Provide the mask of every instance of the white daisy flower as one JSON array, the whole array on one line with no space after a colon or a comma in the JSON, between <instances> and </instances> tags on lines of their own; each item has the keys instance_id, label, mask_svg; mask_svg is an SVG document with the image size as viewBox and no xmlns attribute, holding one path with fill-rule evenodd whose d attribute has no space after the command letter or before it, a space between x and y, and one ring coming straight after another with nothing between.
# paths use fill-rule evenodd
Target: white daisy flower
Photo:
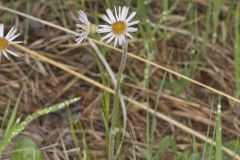
<instances>
[{"instance_id":1,"label":"white daisy flower","mask_svg":"<svg viewBox=\"0 0 240 160\"><path fill-rule=\"evenodd\" d=\"M16 34L17 31L13 26L4 38L4 25L2 24L0 24L0 58L1 56L2 55L8 59L9 59L8 53L9 54L10 54L14 56L18 57L20 56L16 53L8 49L9 45L14 44L22 43L22 41L12 41L15 39L21 34L19 33Z\"/></svg>"},{"instance_id":2,"label":"white daisy flower","mask_svg":"<svg viewBox=\"0 0 240 160\"><path fill-rule=\"evenodd\" d=\"M76 35L77 37L76 41L78 45L79 44L83 42L85 42L85 41L88 37L89 33L95 32L96 28L94 25L92 25L88 19L87 15L81 10L79 12L78 18L81 24L77 24L77 27L80 28L76 31L80 33Z\"/></svg>"},{"instance_id":3,"label":"white daisy flower","mask_svg":"<svg viewBox=\"0 0 240 160\"><path fill-rule=\"evenodd\" d=\"M105 15L101 18L109 24L107 25L99 25L98 33L108 33L100 40L106 40L106 43L110 43L115 37L114 45L115 47L118 43L120 47L124 42L126 42L127 37L129 38L133 38L130 34L130 32L136 32L139 30L136 28L131 26L138 24L140 22L138 21L131 21L136 14L136 12L132 12L127 18L128 15L129 7L124 6L122 7L119 6L118 11L116 7L114 7L115 11L115 15L114 16L113 12L109 9L106 10L107 15Z\"/></svg>"}]
</instances>

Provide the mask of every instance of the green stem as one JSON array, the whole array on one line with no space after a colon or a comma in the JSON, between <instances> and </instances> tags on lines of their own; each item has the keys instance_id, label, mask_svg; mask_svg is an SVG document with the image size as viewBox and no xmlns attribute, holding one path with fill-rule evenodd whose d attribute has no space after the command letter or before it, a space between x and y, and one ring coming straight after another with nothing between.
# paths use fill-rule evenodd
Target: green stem
<instances>
[{"instance_id":1,"label":"green stem","mask_svg":"<svg viewBox=\"0 0 240 160\"><path fill-rule=\"evenodd\" d=\"M117 121L119 114L118 116L119 106L119 99L121 84L121 77L123 73L127 59L127 54L128 44L126 41L123 45L123 52L120 65L119 70L117 77L117 83L115 88L114 103L112 113L111 126L109 140L109 147L108 158L109 160L113 160L115 159L114 155L115 151L115 144L116 126Z\"/></svg>"},{"instance_id":2,"label":"green stem","mask_svg":"<svg viewBox=\"0 0 240 160\"><path fill-rule=\"evenodd\" d=\"M104 65L110 77L115 88L117 84L117 80L114 73L106 60L103 55L100 51L96 44L91 40L89 40L89 42L91 46L94 50L96 53L96 54L101 61L103 65ZM125 134L126 129L127 115L125 102L121 93L121 91L119 91L120 105L121 103L120 107L122 108L123 121L122 128L122 136L120 144L118 145L118 149L116 151L115 156L117 157L121 149L121 147L123 143L123 141ZM109 133L110 133L109 129L107 129L107 140L109 140ZM108 119L110 118L106 118L106 120ZM107 142L108 144L108 141Z\"/></svg>"}]
</instances>

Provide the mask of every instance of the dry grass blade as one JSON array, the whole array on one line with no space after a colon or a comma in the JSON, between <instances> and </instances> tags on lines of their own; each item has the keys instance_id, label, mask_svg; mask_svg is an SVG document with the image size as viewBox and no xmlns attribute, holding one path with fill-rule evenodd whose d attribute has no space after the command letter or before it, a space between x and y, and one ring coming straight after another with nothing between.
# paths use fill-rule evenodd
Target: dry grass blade
<instances>
[{"instance_id":1,"label":"dry grass blade","mask_svg":"<svg viewBox=\"0 0 240 160\"><path fill-rule=\"evenodd\" d=\"M96 86L97 87L107 91L113 94L114 94L114 90L110 88L105 86L100 83L93 80L92 79L85 76L80 73L73 70L69 67L68 66L50 59L38 53L23 46L19 45L16 44L15 47L21 50L32 57L37 59L55 66L79 78L86 81L91 84ZM156 114L157 117L162 119L183 130L186 132L191 134L198 138L211 144L216 145L214 141L188 127L169 117L159 112L156 112L152 109L134 100L123 95L123 98L129 102L148 112L152 114ZM240 160L240 156L238 155L233 151L225 147L222 147L222 150L231 156L238 160Z\"/></svg>"},{"instance_id":2,"label":"dry grass blade","mask_svg":"<svg viewBox=\"0 0 240 160\"><path fill-rule=\"evenodd\" d=\"M156 67L167 72L177 76L186 80L197 85L207 89L213 92L230 99L236 102L240 103L240 101L239 99L232 96L216 89L214 88L197 81L181 74L177 72L160 65L135 55L131 53L128 53L128 56L138 60ZM58 29L71 34L75 35L78 33L73 31L55 24L49 22L32 16L6 7L0 5L0 9L11 12L13 13L27 18L41 23ZM98 44L105 46L114 50L122 53L122 51L120 49L113 47L112 46L97 40L89 38L89 39Z\"/></svg>"}]
</instances>

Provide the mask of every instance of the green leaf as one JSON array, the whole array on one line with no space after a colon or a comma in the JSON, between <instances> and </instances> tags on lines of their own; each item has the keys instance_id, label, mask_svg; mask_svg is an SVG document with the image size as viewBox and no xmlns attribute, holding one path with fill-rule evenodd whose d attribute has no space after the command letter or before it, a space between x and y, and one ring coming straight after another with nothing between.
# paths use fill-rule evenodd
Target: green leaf
<instances>
[{"instance_id":1,"label":"green leaf","mask_svg":"<svg viewBox=\"0 0 240 160\"><path fill-rule=\"evenodd\" d=\"M234 151L239 155L240 155L240 140L238 139L234 139L236 140L232 140L226 143L225 144L226 147ZM223 153L223 160L230 160L235 159L233 158L224 152Z\"/></svg>"},{"instance_id":2,"label":"green leaf","mask_svg":"<svg viewBox=\"0 0 240 160\"><path fill-rule=\"evenodd\" d=\"M193 62L183 68L181 72L181 74L182 74L188 77L192 77L195 74L198 63L199 61L200 55L199 53L201 52L197 52L196 54L191 55L191 61ZM177 79L172 82L171 86L170 86L173 91L174 95L178 95L177 96L183 92L184 90L185 88L186 90L188 83L189 85L189 81L188 81L184 79L179 79L179 80Z\"/></svg>"},{"instance_id":3,"label":"green leaf","mask_svg":"<svg viewBox=\"0 0 240 160\"><path fill-rule=\"evenodd\" d=\"M215 158L215 153L216 155L215 151L216 153L214 146L212 144L208 144L208 142L205 147L205 151L204 155L201 155L202 159L210 160L214 160Z\"/></svg>"},{"instance_id":4,"label":"green leaf","mask_svg":"<svg viewBox=\"0 0 240 160\"><path fill-rule=\"evenodd\" d=\"M155 154L153 160L158 160L166 153L169 148L172 148L174 160L177 160L178 159L177 146L175 141L169 136L165 136L161 141L158 147L158 149ZM147 149L141 149L141 154L146 158L152 153Z\"/></svg>"},{"instance_id":5,"label":"green leaf","mask_svg":"<svg viewBox=\"0 0 240 160\"><path fill-rule=\"evenodd\" d=\"M163 156L167 151L170 147L172 148L174 157L175 160L178 159L177 150L177 146L175 141L169 136L165 136L161 141L159 145L158 149L154 157L155 160L157 160L161 158L161 156Z\"/></svg>"},{"instance_id":6,"label":"green leaf","mask_svg":"<svg viewBox=\"0 0 240 160\"><path fill-rule=\"evenodd\" d=\"M188 160L191 154L191 150L190 149L186 149L182 154L180 158L182 160Z\"/></svg>"},{"instance_id":7,"label":"green leaf","mask_svg":"<svg viewBox=\"0 0 240 160\"><path fill-rule=\"evenodd\" d=\"M189 156L188 160L199 160L200 158L200 154L198 153L193 153Z\"/></svg>"},{"instance_id":8,"label":"green leaf","mask_svg":"<svg viewBox=\"0 0 240 160\"><path fill-rule=\"evenodd\" d=\"M42 160L43 158L41 150L39 148L36 143L32 140L28 138L22 138L15 144L13 153L11 157L11 160Z\"/></svg>"},{"instance_id":9,"label":"green leaf","mask_svg":"<svg viewBox=\"0 0 240 160\"><path fill-rule=\"evenodd\" d=\"M150 153L149 153L147 149L143 148L145 149L141 149L141 155L145 157L146 159L148 157Z\"/></svg>"}]
</instances>

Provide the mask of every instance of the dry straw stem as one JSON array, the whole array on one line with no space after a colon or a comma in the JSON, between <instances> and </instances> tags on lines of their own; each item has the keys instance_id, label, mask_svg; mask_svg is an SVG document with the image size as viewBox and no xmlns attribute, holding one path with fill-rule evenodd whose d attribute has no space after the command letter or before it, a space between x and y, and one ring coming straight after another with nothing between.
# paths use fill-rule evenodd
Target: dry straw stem
<instances>
[{"instance_id":1,"label":"dry straw stem","mask_svg":"<svg viewBox=\"0 0 240 160\"><path fill-rule=\"evenodd\" d=\"M35 51L29 49L23 46L17 44L13 45L20 50L31 56L31 57L44 62L48 63L65 71L81 79L86 81L91 84L99 88L107 91L113 94L115 94L114 90L108 87L107 87L100 83L87 77L84 75L70 68L70 66L60 63L46 57ZM173 125L174 125L179 128L190 134L191 134L200 139L216 146L215 142L211 139L197 132L190 128L163 114L155 111L149 107L146 106L134 100L123 95L122 96L123 98L129 102L148 112L152 114L156 114L157 117L164 120ZM233 151L225 147L222 147L222 150L231 156L238 160L240 160L240 156L238 155Z\"/></svg>"},{"instance_id":2,"label":"dry straw stem","mask_svg":"<svg viewBox=\"0 0 240 160\"><path fill-rule=\"evenodd\" d=\"M179 77L189 81L190 82L207 89L215 93L230 99L236 102L240 103L240 101L239 99L232 96L216 89L202 83L190 78L175 71L160 65L153 62L152 62L128 52L128 56L143 62L151 65L155 67L165 71ZM74 35L78 34L78 33L68 29L55 24L49 22L24 13L8 8L1 5L0 4L0 9L11 12L13 13L27 18L41 23L63 31ZM121 53L122 53L122 50L119 49L107 44L97 40L90 38L89 39L98 44L112 49Z\"/></svg>"}]
</instances>

